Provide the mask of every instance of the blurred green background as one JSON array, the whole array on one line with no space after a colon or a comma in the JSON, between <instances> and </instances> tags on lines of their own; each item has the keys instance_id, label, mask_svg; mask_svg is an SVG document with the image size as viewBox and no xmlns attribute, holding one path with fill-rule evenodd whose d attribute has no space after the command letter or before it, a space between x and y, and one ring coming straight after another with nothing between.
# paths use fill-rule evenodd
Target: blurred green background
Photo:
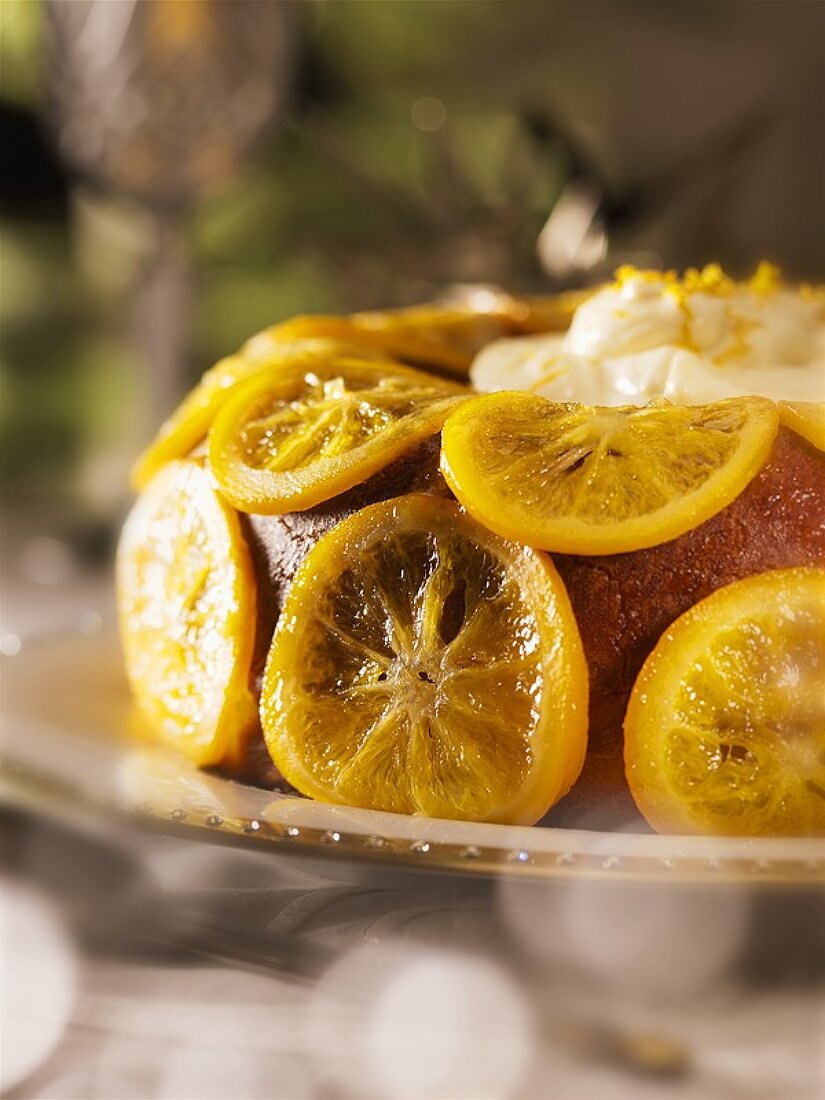
<instances>
[{"instance_id":1,"label":"blurred green background","mask_svg":"<svg viewBox=\"0 0 825 1100\"><path fill-rule=\"evenodd\" d=\"M792 275L821 278L823 4L793 3L530 2L526 0L310 0L294 4L172 0L1 0L0 347L0 472L7 509L68 511L108 518L124 505L128 464L163 412L194 377L256 330L296 312L343 311L433 298L447 284L481 282L542 291L599 278L624 259L679 266L719 258L742 273L764 254L781 261ZM544 263L536 240L561 198L572 196L572 223L581 207L602 236L563 265Z\"/></svg>"}]
</instances>

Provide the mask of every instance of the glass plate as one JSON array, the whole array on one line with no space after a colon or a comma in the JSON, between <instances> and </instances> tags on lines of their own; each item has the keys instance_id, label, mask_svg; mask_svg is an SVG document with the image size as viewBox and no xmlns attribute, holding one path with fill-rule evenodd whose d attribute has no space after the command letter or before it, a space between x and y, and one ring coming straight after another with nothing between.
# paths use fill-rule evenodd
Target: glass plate
<instances>
[{"instance_id":1,"label":"glass plate","mask_svg":"<svg viewBox=\"0 0 825 1100\"><path fill-rule=\"evenodd\" d=\"M811 885L825 883L825 845L821 839L687 837L540 827L520 827L427 819L323 804L245 785L203 772L169 750L140 745L128 737L130 705L115 631L85 620L73 631L24 645L19 655L3 658L4 699L2 785L3 797L59 816L88 811L127 814L165 832L182 833L208 841L270 848L275 856L287 852L439 871L530 876L543 878L584 877L607 881L717 882L744 881L757 885Z\"/></svg>"}]
</instances>

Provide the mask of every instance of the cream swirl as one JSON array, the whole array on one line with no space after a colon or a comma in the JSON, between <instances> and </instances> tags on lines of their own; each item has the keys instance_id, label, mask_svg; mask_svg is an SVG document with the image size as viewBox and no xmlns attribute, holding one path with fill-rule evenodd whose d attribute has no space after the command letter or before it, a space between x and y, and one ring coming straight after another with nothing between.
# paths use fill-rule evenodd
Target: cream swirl
<instances>
[{"instance_id":1,"label":"cream swirl","mask_svg":"<svg viewBox=\"0 0 825 1100\"><path fill-rule=\"evenodd\" d=\"M486 391L508 389L529 390L559 401L577 401L602 405L643 404L657 396L689 404L751 394L787 401L825 401L825 296L821 290L785 285L772 265L762 264L748 283L733 283L716 264L678 278L675 274L622 268L614 280L578 307L567 333L501 340L489 345L476 357L469 375L476 389Z\"/></svg>"}]
</instances>

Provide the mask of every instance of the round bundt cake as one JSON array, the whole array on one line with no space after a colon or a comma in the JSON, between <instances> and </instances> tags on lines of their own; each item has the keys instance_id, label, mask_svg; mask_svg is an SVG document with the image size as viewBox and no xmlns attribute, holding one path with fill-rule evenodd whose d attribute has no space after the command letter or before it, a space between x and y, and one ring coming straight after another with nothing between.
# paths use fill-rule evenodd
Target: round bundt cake
<instances>
[{"instance_id":1,"label":"round bundt cake","mask_svg":"<svg viewBox=\"0 0 825 1100\"><path fill-rule=\"evenodd\" d=\"M128 666L137 702L162 734L198 761L252 782L274 786L298 775L279 758L289 701L270 699L285 683L277 664L290 630L285 619L309 613L292 591L330 582L318 550L369 506L419 494L459 503L493 534L473 568L517 542L563 586L576 622L557 644L584 655L588 718L587 751L576 783L572 774L547 797L548 822L604 828L639 819L625 772L623 724L635 682L674 623L721 588L772 571L825 567L824 322L822 292L787 286L765 265L748 284L732 283L715 266L683 276L622 269L613 284L589 295L533 301L486 293L482 309L466 305L337 318L299 318L256 338L195 390L139 463L138 482L150 495L156 471L172 461L192 462L208 473L221 514L237 527L239 575L251 577L256 611L246 614L244 645L219 638L194 613L217 562L201 564L200 587L180 598L188 618L176 646L225 648L233 672L202 673L219 697L210 720L232 750L193 751L191 733L208 707L170 704L163 677L150 682L135 653L155 636L176 634L175 608L151 620L151 601L174 605L167 582L171 570L197 572L189 550L176 560L172 535L160 553L147 550L147 525L158 525L162 507L127 526L118 558L121 617ZM497 743L473 745L513 690L544 699L554 683L546 663L529 686L502 674L492 703L477 686L462 705L477 724L429 725L423 739L450 745L425 752L431 783L447 782L438 770L451 753L453 782L493 784L493 771L533 767L549 734L538 720L518 768ZM536 402L516 437L503 418L466 440L452 424L472 420L472 393L529 390ZM665 504L644 502L655 454L662 460L659 482L683 513L677 535L610 542L622 522L633 533ZM361 705L365 692L381 692L397 656L389 642L371 641L370 656L337 692ZM580 552L551 532L575 527L592 497L611 514L596 519L600 541ZM812 707L801 735L816 747L806 789L814 800L825 758L823 708ZM468 587L454 567L439 613L441 655L451 650L444 606ZM559 409L576 412L562 451L554 419ZM264 698L264 732L237 698ZM359 397L343 430L339 408L358 377ZM522 567L502 551L499 592ZM652 408L657 435L642 440L638 411ZM718 451L694 453L704 434L726 438ZM686 405L711 412L678 424L672 411ZM737 463L742 472L722 490L713 479ZM408 804L367 795L357 796L381 809ZM368 739L357 726L350 772ZM387 779L385 761L375 754L376 792ZM816 832L825 820L825 792L811 819ZM389 755L403 772L396 726ZM520 516L540 518L518 537ZM475 390L448 381L468 372ZM610 480L617 463L630 490ZM451 463L446 436L463 453ZM455 631L473 617L468 601ZM198 745L209 743L210 730L198 730ZM427 692L435 676L418 671ZM522 407L504 394L502 409ZM482 427L486 398L476 398ZM507 820L491 808L488 820ZM187 547L204 540L189 533Z\"/></svg>"}]
</instances>

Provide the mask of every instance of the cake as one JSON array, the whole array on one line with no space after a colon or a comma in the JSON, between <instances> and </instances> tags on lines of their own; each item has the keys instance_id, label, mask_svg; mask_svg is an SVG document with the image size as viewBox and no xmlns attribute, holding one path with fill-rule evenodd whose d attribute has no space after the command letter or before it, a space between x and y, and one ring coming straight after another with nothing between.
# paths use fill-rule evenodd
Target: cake
<instances>
[{"instance_id":1,"label":"cake","mask_svg":"<svg viewBox=\"0 0 825 1100\"><path fill-rule=\"evenodd\" d=\"M382 808L450 816L604 827L639 822L636 802L656 827L667 827L667 813L648 812L649 796L627 770L624 725L630 698L674 626L724 588L756 579L780 573L782 609L804 592L805 605L793 620L819 615L818 586L825 563L825 460L821 404L825 396L825 318L821 291L789 286L764 264L748 283L734 283L715 266L683 275L622 269L605 288L556 300L525 300L489 293L469 304L339 318L299 318L263 333L212 372L165 427L136 469L144 494L125 530L118 565L122 628L130 680L148 726L204 765L265 786L291 781L304 794ZM412 545L429 507L444 547L454 525L479 562L495 561L501 586L513 579L519 610L502 618L495 665L507 651L510 623L538 623L544 653L523 681L506 662L497 682L466 655L460 674L477 676L461 711L476 721L441 718L419 728L414 714L441 692L417 641L421 690L405 687L413 671L389 648L364 659L345 684L302 666L333 644L300 621L314 614L314 596L357 571L356 537L366 562L385 530L387 545ZM744 797L708 830L782 832L782 813L797 831L825 831L825 727L821 710L806 703L798 737L807 748L785 808L739 813ZM385 758L371 747L373 771L349 783L360 748L346 766L347 782L333 774L342 742L289 711L350 699L339 713L342 730L360 746L368 691L382 699L387 670L405 709L403 721L384 708ZM235 606L230 646L214 625L215 608L233 600L215 557L203 557L203 542L221 537L248 602ZM189 529L184 554L175 549L174 511L196 481L219 536ZM418 775L413 799L393 770L425 771L440 797L430 800ZM523 753L509 753L505 721L508 708L525 729ZM661 441L662 467L654 484L649 441L630 454L643 429ZM448 601L468 587L447 556L452 586L439 612L442 636ZM641 743L645 717L637 688L628 745ZM547 458L563 435L600 441ZM675 471L673 502L643 503ZM702 814L672 816L681 831L703 831ZM146 671L173 660L185 671L175 679ZM553 603L553 623L529 602L537 598ZM150 503L166 470L165 505ZM472 799L466 789L474 783L498 794ZM439 660L446 661L452 639L440 638ZM464 629L472 616L468 601L455 629ZM173 592L184 592L181 630ZM810 800L813 810L794 816L798 799ZM742 747L754 775L757 748ZM591 517L603 498L610 517ZM200 588L177 578L197 572ZM210 666L206 651L224 654Z\"/></svg>"}]
</instances>

